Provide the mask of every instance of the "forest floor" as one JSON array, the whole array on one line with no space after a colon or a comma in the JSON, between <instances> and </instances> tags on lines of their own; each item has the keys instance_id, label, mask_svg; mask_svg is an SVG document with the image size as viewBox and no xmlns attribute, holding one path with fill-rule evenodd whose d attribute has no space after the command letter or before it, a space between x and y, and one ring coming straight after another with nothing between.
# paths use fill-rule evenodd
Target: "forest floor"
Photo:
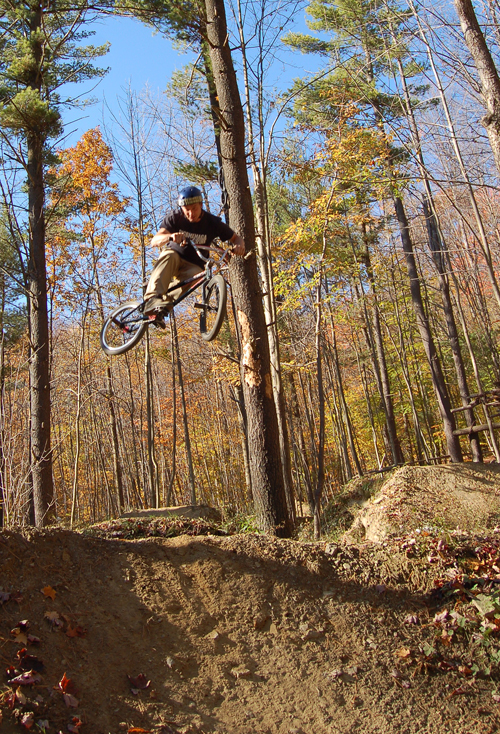
<instances>
[{"instance_id":1,"label":"forest floor","mask_svg":"<svg viewBox=\"0 0 500 734\"><path fill-rule=\"evenodd\" d=\"M171 518L122 518L76 532L61 529L0 533L0 654L2 663L0 697L0 734L27 731L55 734L217 733L222 734L417 734L483 734L500 731L500 530L486 504L479 528L478 493L487 493L494 505L500 493L500 469L452 471L433 467L428 477L404 468L399 485L393 476L375 489L361 483L350 490L352 497L365 495L363 510L350 510L352 516L394 501L385 515L393 514L393 525L378 542L352 534L318 542L281 540L255 534L230 534L208 520ZM451 526L442 507L435 508L433 524L430 504L441 501L432 494L440 484L475 498L469 513L461 505L459 525Z\"/></svg>"}]
</instances>

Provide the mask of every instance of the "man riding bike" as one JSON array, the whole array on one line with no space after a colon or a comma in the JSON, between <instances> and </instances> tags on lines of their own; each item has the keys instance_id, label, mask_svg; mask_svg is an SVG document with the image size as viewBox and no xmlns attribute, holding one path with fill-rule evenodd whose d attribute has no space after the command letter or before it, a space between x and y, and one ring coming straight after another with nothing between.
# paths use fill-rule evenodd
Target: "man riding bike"
<instances>
[{"instance_id":1,"label":"man riding bike","mask_svg":"<svg viewBox=\"0 0 500 734\"><path fill-rule=\"evenodd\" d=\"M164 218L160 228L151 241L151 245L160 247L161 251L152 271L144 298L145 303L144 314L158 325L163 325L162 313L170 309L169 304L181 294L182 288L166 293L171 283L181 282L203 271L204 265L193 246L185 240L190 240L196 245L208 249L211 243L216 238L233 243L233 253L240 256L245 254L245 241L218 217L204 210L202 192L194 186L188 186L180 191L178 199L179 208L168 213Z\"/></svg>"}]
</instances>

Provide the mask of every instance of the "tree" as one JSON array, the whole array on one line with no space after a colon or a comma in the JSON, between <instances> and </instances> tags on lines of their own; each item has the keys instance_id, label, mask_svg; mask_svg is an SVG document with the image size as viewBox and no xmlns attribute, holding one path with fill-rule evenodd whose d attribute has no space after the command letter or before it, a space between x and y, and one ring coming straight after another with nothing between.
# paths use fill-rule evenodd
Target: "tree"
<instances>
[{"instance_id":1,"label":"tree","mask_svg":"<svg viewBox=\"0 0 500 734\"><path fill-rule=\"evenodd\" d=\"M206 31L221 120L220 142L225 182L229 196L229 221L232 228L244 237L249 255L244 259L233 258L230 269L241 342L241 374L246 408L253 494L262 529L287 537L292 529L286 502L276 411L272 388L268 340L255 257L255 235L253 211L246 161L244 116L229 44L223 0L206 0Z\"/></svg>"},{"instance_id":2,"label":"tree","mask_svg":"<svg viewBox=\"0 0 500 734\"><path fill-rule=\"evenodd\" d=\"M487 112L481 121L486 129L494 157L497 170L500 174L500 77L480 26L471 0L454 0L455 5L466 43L479 75L482 95Z\"/></svg>"},{"instance_id":3,"label":"tree","mask_svg":"<svg viewBox=\"0 0 500 734\"><path fill-rule=\"evenodd\" d=\"M234 257L230 266L232 288L235 299L239 334L241 341L241 375L247 422L252 489L261 527L265 530L286 536L290 534L292 525L287 506L284 486L277 420L272 387L268 341L255 255L255 234L252 201L248 178L245 145L245 124L238 86L229 44L224 2L208 0L203 6L193 2L186 5L162 4L145 0L138 5L134 3L133 11L137 16L155 24L180 41L194 42L199 50L209 91L210 105L219 160L229 198L229 224L244 237L249 255L244 261Z\"/></svg>"},{"instance_id":4,"label":"tree","mask_svg":"<svg viewBox=\"0 0 500 734\"><path fill-rule=\"evenodd\" d=\"M45 250L46 230L45 202L47 185L45 166L50 153L49 140L59 135L62 129L60 109L69 101L61 98L60 89L65 83L82 81L103 73L92 65L91 60L105 52L106 48L82 47L77 43L88 34L79 30L89 19L90 6L86 0L78 0L60 11L56 5L34 0L8 2L1 0L0 5L1 50L0 123L4 135L12 141L11 150L27 174L28 244L29 256L27 266L30 342L31 471L36 526L43 526L54 517L54 500L51 438L49 326L47 306L47 283ZM17 154L14 140L20 143L21 151Z\"/></svg>"}]
</instances>

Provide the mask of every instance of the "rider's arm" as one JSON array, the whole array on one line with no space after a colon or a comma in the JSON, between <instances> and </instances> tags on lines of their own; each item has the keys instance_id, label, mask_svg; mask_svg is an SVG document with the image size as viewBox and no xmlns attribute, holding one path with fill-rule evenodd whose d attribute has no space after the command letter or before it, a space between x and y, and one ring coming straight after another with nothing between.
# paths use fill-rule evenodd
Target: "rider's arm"
<instances>
[{"instance_id":1,"label":"rider's arm","mask_svg":"<svg viewBox=\"0 0 500 734\"><path fill-rule=\"evenodd\" d=\"M180 244L184 241L184 235L178 232L174 233L169 232L166 228L162 227L152 239L151 241L151 245L157 247L161 247L171 241L174 241Z\"/></svg>"},{"instance_id":2,"label":"rider's arm","mask_svg":"<svg viewBox=\"0 0 500 734\"><path fill-rule=\"evenodd\" d=\"M230 240L233 246L232 251L235 254L241 256L245 255L246 250L244 240L236 233L234 233Z\"/></svg>"}]
</instances>

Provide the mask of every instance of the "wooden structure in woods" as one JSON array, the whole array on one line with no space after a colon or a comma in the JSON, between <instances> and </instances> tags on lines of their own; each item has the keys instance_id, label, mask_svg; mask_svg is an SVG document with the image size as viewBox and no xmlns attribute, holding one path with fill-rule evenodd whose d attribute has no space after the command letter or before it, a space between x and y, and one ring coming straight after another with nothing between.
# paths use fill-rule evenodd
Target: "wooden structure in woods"
<instances>
[{"instance_id":1,"label":"wooden structure in woods","mask_svg":"<svg viewBox=\"0 0 500 734\"><path fill-rule=\"evenodd\" d=\"M460 436L487 431L489 435L488 442L495 456L497 462L500 462L500 453L497 441L494 433L495 429L500 429L500 422L497 421L500 417L500 386L485 392L467 395L468 405L452 409L452 413L470 411L473 417L475 408L481 408L487 423L478 424L474 423L470 426L454 430L454 435Z\"/></svg>"}]
</instances>

